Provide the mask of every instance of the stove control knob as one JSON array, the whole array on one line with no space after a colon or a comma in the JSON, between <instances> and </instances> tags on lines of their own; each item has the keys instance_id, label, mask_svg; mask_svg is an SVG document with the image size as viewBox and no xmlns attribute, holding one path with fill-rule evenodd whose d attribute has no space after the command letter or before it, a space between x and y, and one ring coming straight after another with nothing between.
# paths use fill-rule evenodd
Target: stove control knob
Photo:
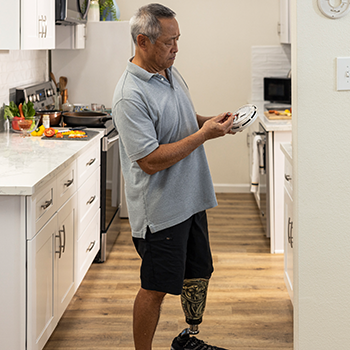
<instances>
[{"instance_id":1,"label":"stove control knob","mask_svg":"<svg viewBox=\"0 0 350 350\"><path fill-rule=\"evenodd\" d=\"M37 101L40 101L40 95L38 94L36 95Z\"/></svg>"},{"instance_id":2,"label":"stove control knob","mask_svg":"<svg viewBox=\"0 0 350 350\"><path fill-rule=\"evenodd\" d=\"M31 94L32 100L32 102L35 102L36 100L36 96L34 93L32 96Z\"/></svg>"},{"instance_id":3,"label":"stove control knob","mask_svg":"<svg viewBox=\"0 0 350 350\"><path fill-rule=\"evenodd\" d=\"M31 103L33 99L32 100L32 96L31 94L28 98Z\"/></svg>"}]
</instances>

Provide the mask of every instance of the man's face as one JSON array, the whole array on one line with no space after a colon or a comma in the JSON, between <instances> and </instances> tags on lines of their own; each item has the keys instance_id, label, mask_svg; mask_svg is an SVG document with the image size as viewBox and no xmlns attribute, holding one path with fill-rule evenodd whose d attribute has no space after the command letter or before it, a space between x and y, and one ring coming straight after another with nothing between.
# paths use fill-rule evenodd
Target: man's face
<instances>
[{"instance_id":1,"label":"man's face","mask_svg":"<svg viewBox=\"0 0 350 350\"><path fill-rule=\"evenodd\" d=\"M162 27L162 33L158 39L156 40L155 44L150 44L149 57L149 61L155 71L159 72L168 68L173 65L178 49L177 42L180 36L178 23L175 18L169 19L159 19Z\"/></svg>"}]
</instances>

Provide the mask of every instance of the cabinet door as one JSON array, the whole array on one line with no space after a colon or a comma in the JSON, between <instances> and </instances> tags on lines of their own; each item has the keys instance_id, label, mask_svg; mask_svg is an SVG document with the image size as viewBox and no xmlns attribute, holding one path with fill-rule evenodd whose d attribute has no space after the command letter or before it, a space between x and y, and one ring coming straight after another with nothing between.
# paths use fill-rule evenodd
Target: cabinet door
<instances>
[{"instance_id":1,"label":"cabinet door","mask_svg":"<svg viewBox=\"0 0 350 350\"><path fill-rule=\"evenodd\" d=\"M27 242L28 259L27 274L27 349L30 350L42 349L57 324L57 320L55 316L54 291L55 263L54 264L55 246L55 240L57 225L57 218L56 214L38 233L35 237Z\"/></svg>"},{"instance_id":2,"label":"cabinet door","mask_svg":"<svg viewBox=\"0 0 350 350\"><path fill-rule=\"evenodd\" d=\"M21 49L54 49L55 45L55 0L27 0L21 2Z\"/></svg>"},{"instance_id":3,"label":"cabinet door","mask_svg":"<svg viewBox=\"0 0 350 350\"><path fill-rule=\"evenodd\" d=\"M288 0L280 0L280 42L282 43L289 44L291 43L290 38L290 1Z\"/></svg>"},{"instance_id":4,"label":"cabinet door","mask_svg":"<svg viewBox=\"0 0 350 350\"><path fill-rule=\"evenodd\" d=\"M0 1L0 13L3 14L1 19L0 42L0 50L15 50L19 49L20 39L20 4L19 0L13 0L9 1Z\"/></svg>"},{"instance_id":5,"label":"cabinet door","mask_svg":"<svg viewBox=\"0 0 350 350\"><path fill-rule=\"evenodd\" d=\"M75 290L74 256L75 229L76 225L75 219L76 217L76 195L73 195L57 213L57 220L58 226L56 244L56 249L59 253L55 257L57 269L56 284L57 317L60 318L68 305L74 294Z\"/></svg>"},{"instance_id":6,"label":"cabinet door","mask_svg":"<svg viewBox=\"0 0 350 350\"><path fill-rule=\"evenodd\" d=\"M287 191L285 187L284 192L284 223L285 227L284 232L285 232L284 241L284 278L288 292L290 296L292 303L293 301L293 240L293 224L294 226L293 219L293 202L288 191Z\"/></svg>"}]
</instances>

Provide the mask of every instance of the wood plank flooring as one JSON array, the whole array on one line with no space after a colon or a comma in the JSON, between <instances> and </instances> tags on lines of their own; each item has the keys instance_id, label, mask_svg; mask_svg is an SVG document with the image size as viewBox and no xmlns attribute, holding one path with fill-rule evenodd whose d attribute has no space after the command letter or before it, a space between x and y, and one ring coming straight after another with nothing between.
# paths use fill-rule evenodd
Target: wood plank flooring
<instances>
[{"instance_id":1,"label":"wood plank flooring","mask_svg":"<svg viewBox=\"0 0 350 350\"><path fill-rule=\"evenodd\" d=\"M293 349L293 325L292 305L285 287L283 277L283 255L270 255L269 250L269 241L264 235L256 205L252 194L218 194L218 206L208 211L211 244L215 270L210 282L205 313L198 337L213 345L221 346L231 350ZM107 261L102 264L93 264L44 349L49 350L111 349L134 350L132 334L132 315L133 301L139 287L139 272L140 260L132 244L130 228L127 220L122 220L120 227L121 232ZM186 325L178 296L166 296L160 318L154 341L153 349L169 350L172 340ZM115 228L119 230L119 222Z\"/></svg>"}]
</instances>

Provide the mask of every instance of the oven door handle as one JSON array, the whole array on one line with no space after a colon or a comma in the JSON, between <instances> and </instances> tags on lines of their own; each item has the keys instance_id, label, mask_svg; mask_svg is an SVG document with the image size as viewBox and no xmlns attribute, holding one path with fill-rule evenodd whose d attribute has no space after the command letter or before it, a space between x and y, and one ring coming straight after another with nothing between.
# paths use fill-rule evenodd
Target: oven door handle
<instances>
[{"instance_id":1,"label":"oven door handle","mask_svg":"<svg viewBox=\"0 0 350 350\"><path fill-rule=\"evenodd\" d=\"M107 145L110 146L118 140L119 140L119 134L111 138L107 138Z\"/></svg>"},{"instance_id":2,"label":"oven door handle","mask_svg":"<svg viewBox=\"0 0 350 350\"><path fill-rule=\"evenodd\" d=\"M110 138L106 137L103 137L102 140L102 152L107 152L109 148L111 148L119 139L119 134Z\"/></svg>"}]
</instances>

